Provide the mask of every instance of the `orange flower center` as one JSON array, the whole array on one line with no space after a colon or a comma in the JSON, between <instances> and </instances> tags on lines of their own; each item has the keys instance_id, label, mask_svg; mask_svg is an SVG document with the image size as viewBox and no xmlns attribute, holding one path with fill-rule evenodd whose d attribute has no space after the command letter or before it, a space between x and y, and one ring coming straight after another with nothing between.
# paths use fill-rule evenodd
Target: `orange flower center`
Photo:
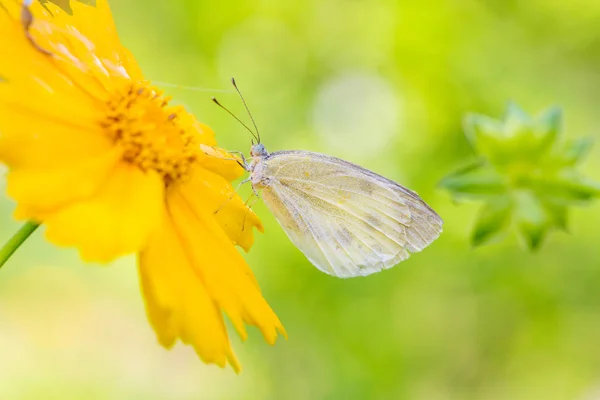
<instances>
[{"instance_id":1,"label":"orange flower center","mask_svg":"<svg viewBox=\"0 0 600 400\"><path fill-rule=\"evenodd\" d=\"M195 120L181 107L169 106L170 97L163 96L161 91L143 82L138 83L132 82L120 90L116 91L108 102L105 118L102 122L102 126L107 134L114 139L115 143L124 149L123 156L124 160L137 166L145 171L153 170L159 173L163 178L165 185L185 179L198 156L199 146L197 131L194 126Z\"/></svg>"}]
</instances>

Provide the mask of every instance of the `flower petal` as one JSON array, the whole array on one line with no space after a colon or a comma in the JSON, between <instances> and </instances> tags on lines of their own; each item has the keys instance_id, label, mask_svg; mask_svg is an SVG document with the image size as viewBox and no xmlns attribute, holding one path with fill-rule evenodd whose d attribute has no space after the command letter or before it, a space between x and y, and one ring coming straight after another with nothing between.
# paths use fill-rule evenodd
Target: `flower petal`
<instances>
[{"instance_id":1,"label":"flower petal","mask_svg":"<svg viewBox=\"0 0 600 400\"><path fill-rule=\"evenodd\" d=\"M202 144L200 146L201 151L198 162L202 167L220 175L229 181L239 178L244 173L244 169L239 165L235 156L228 152L219 148Z\"/></svg>"},{"instance_id":2,"label":"flower petal","mask_svg":"<svg viewBox=\"0 0 600 400\"><path fill-rule=\"evenodd\" d=\"M45 16L59 27L64 27L75 30L93 45L93 51L107 68L114 71L120 69L126 71L128 76L133 80L142 79L142 73L132 54L121 44L107 0L96 0L94 6L78 1L71 2L72 16L54 4L48 3L43 6L51 11L51 16ZM44 9L40 5L39 9L33 9L34 15L38 15Z\"/></svg>"},{"instance_id":3,"label":"flower petal","mask_svg":"<svg viewBox=\"0 0 600 400\"><path fill-rule=\"evenodd\" d=\"M49 116L65 121L80 121L91 122L97 117L94 111L95 104L89 96L68 77L57 69L52 59L38 50L27 40L20 21L0 7L0 37L11 38L4 41L0 47L0 108L5 109L8 105L20 112L27 110L31 114ZM26 62L15 62L15 60L26 60ZM40 21L48 26L48 22Z\"/></svg>"},{"instance_id":4,"label":"flower petal","mask_svg":"<svg viewBox=\"0 0 600 400\"><path fill-rule=\"evenodd\" d=\"M192 345L203 361L225 367L227 360L236 371L240 371L240 365L231 348L223 316L202 282L196 275L170 218L165 214L161 227L149 238L147 247L140 253L138 262L141 285L145 301L148 317L157 334L160 344L170 348L178 337L185 343Z\"/></svg>"},{"instance_id":5,"label":"flower petal","mask_svg":"<svg viewBox=\"0 0 600 400\"><path fill-rule=\"evenodd\" d=\"M65 166L104 154L114 147L113 141L108 138L97 126L91 125L87 128L28 115L24 112L19 112L0 107L0 162L6 163L9 168L43 169Z\"/></svg>"},{"instance_id":6,"label":"flower petal","mask_svg":"<svg viewBox=\"0 0 600 400\"><path fill-rule=\"evenodd\" d=\"M203 282L211 296L219 307L226 313L242 338L246 337L244 326L244 322L258 327L269 344L274 344L279 332L285 335L285 330L278 319L261 294L253 274L238 251L231 244L231 240L212 216L212 211L199 207L192 207L181 193L174 191L168 194L168 209L188 258L194 268L194 272Z\"/></svg>"},{"instance_id":7,"label":"flower petal","mask_svg":"<svg viewBox=\"0 0 600 400\"><path fill-rule=\"evenodd\" d=\"M82 34L72 23L80 18L74 18L59 7L51 3L43 5L48 11L40 6L43 11L35 14L33 23L28 30L36 45L51 53L51 57L47 57L49 66L61 71L67 76L83 91L87 93L92 97L102 101L106 101L106 94L114 85L110 78L114 76L129 78L123 67L119 65L115 65L114 61L107 60L107 66L103 62L102 57L97 54L97 44ZM44 19L37 18L41 13L45 17L47 13L52 16ZM95 21L93 25L105 25L96 21ZM91 5L86 8L94 9Z\"/></svg>"},{"instance_id":8,"label":"flower petal","mask_svg":"<svg viewBox=\"0 0 600 400\"><path fill-rule=\"evenodd\" d=\"M222 149L215 147L216 143L214 131L207 125L202 123L197 123L197 129L201 145L200 144L199 162L203 167L222 176L229 181L236 179L244 173L244 169L238 164L236 156Z\"/></svg>"},{"instance_id":9,"label":"flower petal","mask_svg":"<svg viewBox=\"0 0 600 400\"><path fill-rule=\"evenodd\" d=\"M263 227L257 215L246 205L225 178L208 170L201 168L196 168L193 173L191 179L180 187L181 193L191 207L195 210L206 210L213 213L213 217L234 244L241 246L247 253L254 242L253 231L254 226L262 233Z\"/></svg>"},{"instance_id":10,"label":"flower petal","mask_svg":"<svg viewBox=\"0 0 600 400\"><path fill-rule=\"evenodd\" d=\"M22 208L30 211L24 215L18 216L23 219L32 219L38 221L43 221L46 215L72 201L86 199L93 195L106 181L109 175L115 168L122 154L121 148L115 147L104 154L75 163L64 166L57 166L46 169L16 169L9 172L7 176L7 192Z\"/></svg>"},{"instance_id":11,"label":"flower petal","mask_svg":"<svg viewBox=\"0 0 600 400\"><path fill-rule=\"evenodd\" d=\"M159 223L163 206L163 183L158 174L151 172L146 173L135 167L128 164L119 164L111 174L111 178L106 182L96 195L91 198L71 204L45 218L47 239L58 245L78 247L83 260L107 262L119 256L139 251L144 247L149 236L156 228Z\"/></svg>"}]
</instances>

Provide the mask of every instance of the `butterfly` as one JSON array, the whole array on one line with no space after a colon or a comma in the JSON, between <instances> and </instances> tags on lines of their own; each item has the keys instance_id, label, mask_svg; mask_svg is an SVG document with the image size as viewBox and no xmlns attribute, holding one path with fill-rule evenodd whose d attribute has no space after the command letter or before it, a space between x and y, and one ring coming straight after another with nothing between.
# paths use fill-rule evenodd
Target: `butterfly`
<instances>
[{"instance_id":1,"label":"butterfly","mask_svg":"<svg viewBox=\"0 0 600 400\"><path fill-rule=\"evenodd\" d=\"M213 98L215 102L241 122L253 135L257 141L251 148L249 161L242 155L241 165L250 173L248 180L284 230L291 241L307 258L318 269L330 275L343 278L369 275L392 267L428 246L441 234L443 221L440 216L415 193L393 181L357 165L332 156L306 151L280 151L269 153L260 141L258 129L256 134ZM233 79L233 84L241 95Z\"/></svg>"}]
</instances>

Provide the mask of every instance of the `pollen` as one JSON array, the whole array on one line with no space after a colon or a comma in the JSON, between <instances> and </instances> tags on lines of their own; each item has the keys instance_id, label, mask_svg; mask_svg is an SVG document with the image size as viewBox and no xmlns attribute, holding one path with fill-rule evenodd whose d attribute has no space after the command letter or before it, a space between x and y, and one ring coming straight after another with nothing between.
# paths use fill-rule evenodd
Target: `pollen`
<instances>
[{"instance_id":1,"label":"pollen","mask_svg":"<svg viewBox=\"0 0 600 400\"><path fill-rule=\"evenodd\" d=\"M183 181L189 176L190 169L198 157L199 145L195 121L182 107L169 105L170 97L164 96L162 91L144 82L132 82L113 93L106 105L105 119L100 123L106 134L114 140L115 144L123 148L123 159L145 171L153 170L161 175L166 186L174 182Z\"/></svg>"}]
</instances>

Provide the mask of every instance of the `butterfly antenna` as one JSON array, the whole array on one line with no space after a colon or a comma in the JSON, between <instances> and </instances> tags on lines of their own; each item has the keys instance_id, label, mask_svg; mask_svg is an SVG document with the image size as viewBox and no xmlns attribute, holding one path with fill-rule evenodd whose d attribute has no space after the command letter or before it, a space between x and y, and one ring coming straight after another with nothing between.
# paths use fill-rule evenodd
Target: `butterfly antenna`
<instances>
[{"instance_id":1,"label":"butterfly antenna","mask_svg":"<svg viewBox=\"0 0 600 400\"><path fill-rule=\"evenodd\" d=\"M228 109L224 106L214 97L212 97L212 101L229 114L242 125L245 129L249 131L253 138L254 138L260 142L260 137L256 134L242 121L234 114Z\"/></svg>"},{"instance_id":2,"label":"butterfly antenna","mask_svg":"<svg viewBox=\"0 0 600 400\"><path fill-rule=\"evenodd\" d=\"M260 142L260 134L254 119L244 98L236 83L234 78L232 76L231 81L233 85L240 97L244 105L246 110L249 115L254 127L256 132L256 137L259 144Z\"/></svg>"}]
</instances>

